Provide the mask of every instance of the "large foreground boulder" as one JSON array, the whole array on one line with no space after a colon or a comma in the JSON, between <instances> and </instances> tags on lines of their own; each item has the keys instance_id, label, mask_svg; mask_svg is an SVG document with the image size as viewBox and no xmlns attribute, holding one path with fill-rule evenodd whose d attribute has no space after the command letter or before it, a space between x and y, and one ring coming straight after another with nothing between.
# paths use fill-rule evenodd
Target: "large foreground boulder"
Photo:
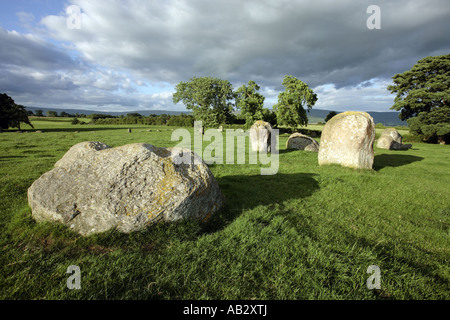
<instances>
[{"instance_id":1,"label":"large foreground boulder","mask_svg":"<svg viewBox=\"0 0 450 320\"><path fill-rule=\"evenodd\" d=\"M271 138L272 128L270 123L260 120L255 122L249 130L249 134L251 146L253 151L266 152L266 153L271 151L271 148L273 148L276 146L271 146Z\"/></svg>"},{"instance_id":2,"label":"large foreground boulder","mask_svg":"<svg viewBox=\"0 0 450 320\"><path fill-rule=\"evenodd\" d=\"M309 151L318 152L319 150L319 143L311 137L304 135L300 133L292 133L294 134L290 135L286 143L286 149L302 150Z\"/></svg>"},{"instance_id":3,"label":"large foreground boulder","mask_svg":"<svg viewBox=\"0 0 450 320\"><path fill-rule=\"evenodd\" d=\"M406 150L411 148L413 146L410 144L402 144L402 137L398 131L394 128L386 128L382 133L380 137L377 142L377 147L382 149L393 150Z\"/></svg>"},{"instance_id":4,"label":"large foreground boulder","mask_svg":"<svg viewBox=\"0 0 450 320\"><path fill-rule=\"evenodd\" d=\"M319 165L330 164L338 164L348 167L364 169L372 169L374 158L374 154L373 145L375 137L375 127L373 119L367 112L344 112L338 114L329 120L325 125L322 132L318 157Z\"/></svg>"},{"instance_id":5,"label":"large foreground boulder","mask_svg":"<svg viewBox=\"0 0 450 320\"><path fill-rule=\"evenodd\" d=\"M55 164L55 168L44 174L32 184L28 191L28 199L33 218L38 221L54 221L63 223L82 235L87 235L106 231L113 228L125 233L141 230L155 223L177 221L184 219L198 219L206 221L223 205L223 197L218 185L206 164L192 150L175 148L159 148L148 144L138 143L112 148L100 142L84 142L74 146ZM174 160L181 151L189 153L194 161L190 165Z\"/></svg>"}]
</instances>

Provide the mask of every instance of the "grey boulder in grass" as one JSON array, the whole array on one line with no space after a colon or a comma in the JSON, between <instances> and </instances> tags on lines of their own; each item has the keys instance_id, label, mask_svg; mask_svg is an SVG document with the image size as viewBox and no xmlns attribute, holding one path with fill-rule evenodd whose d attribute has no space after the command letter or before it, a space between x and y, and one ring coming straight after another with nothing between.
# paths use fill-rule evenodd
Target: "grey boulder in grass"
<instances>
[{"instance_id":1,"label":"grey boulder in grass","mask_svg":"<svg viewBox=\"0 0 450 320\"><path fill-rule=\"evenodd\" d=\"M377 147L382 149L393 150L406 150L411 148L413 146L410 144L402 144L402 137L398 131L394 128L388 128L384 130L383 131L380 137L377 142Z\"/></svg>"},{"instance_id":2,"label":"grey boulder in grass","mask_svg":"<svg viewBox=\"0 0 450 320\"><path fill-rule=\"evenodd\" d=\"M171 222L186 219L197 219L205 221L221 208L224 202L223 196L215 179L206 164L192 150L175 148L160 148L149 144L139 143L112 148L100 142L83 142L74 146L55 164L55 168L44 174L31 185L28 191L28 201L32 211L33 218L37 221L52 221L62 223L84 236L105 231L114 228L123 233L141 230L157 222ZM184 151L184 158L189 155L192 162L188 164L177 161L175 156Z\"/></svg>"},{"instance_id":3,"label":"grey boulder in grass","mask_svg":"<svg viewBox=\"0 0 450 320\"><path fill-rule=\"evenodd\" d=\"M375 137L375 125L372 117L367 112L355 112L347 111L336 115L327 122L324 127L322 132L318 157L319 165L330 164L338 164L347 167L363 169L372 169L374 158L374 154L373 145Z\"/></svg>"},{"instance_id":4,"label":"grey boulder in grass","mask_svg":"<svg viewBox=\"0 0 450 320\"><path fill-rule=\"evenodd\" d=\"M319 150L319 143L312 138L308 136L304 135L300 133L292 133L294 134L290 135L286 143L286 149L302 150L309 151L318 152Z\"/></svg>"}]
</instances>

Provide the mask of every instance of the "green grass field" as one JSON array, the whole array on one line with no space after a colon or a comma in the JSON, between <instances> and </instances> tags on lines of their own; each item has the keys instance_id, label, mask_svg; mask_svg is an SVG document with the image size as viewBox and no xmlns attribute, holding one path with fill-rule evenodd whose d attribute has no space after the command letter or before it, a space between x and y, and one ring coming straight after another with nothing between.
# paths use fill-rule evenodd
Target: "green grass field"
<instances>
[{"instance_id":1,"label":"green grass field","mask_svg":"<svg viewBox=\"0 0 450 320\"><path fill-rule=\"evenodd\" d=\"M450 195L449 146L414 143L412 149L404 151L375 150L374 170L357 170L336 166L318 166L317 153L284 150L288 134L279 135L280 163L278 174L271 176L260 176L260 165L236 165L216 164L209 166L226 198L226 206L206 224L194 221L153 226L142 232L123 234L113 231L84 238L60 225L34 222L27 201L27 188L41 175L50 170L72 145L84 141L101 141L113 147L141 141L163 147L175 146L178 142L170 140L173 127L72 125L68 122L34 121L34 131L24 124L25 134L11 130L0 134L0 299L243 299L294 300L321 299L449 299L450 270L449 265L450 250L449 233ZM66 271L70 265L78 265L81 271L81 290L69 290L65 284L69 276ZM369 290L366 284L369 265L379 266L381 273L381 290Z\"/></svg>"}]
</instances>

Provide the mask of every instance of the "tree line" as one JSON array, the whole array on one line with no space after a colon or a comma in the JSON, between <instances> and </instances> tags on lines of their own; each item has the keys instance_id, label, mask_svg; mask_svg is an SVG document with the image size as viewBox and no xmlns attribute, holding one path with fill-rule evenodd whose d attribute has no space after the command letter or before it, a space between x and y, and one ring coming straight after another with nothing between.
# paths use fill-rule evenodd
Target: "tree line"
<instances>
[{"instance_id":1,"label":"tree line","mask_svg":"<svg viewBox=\"0 0 450 320\"><path fill-rule=\"evenodd\" d=\"M87 116L86 114L74 113L68 113L62 110L59 114L57 111L50 111L52 110L47 111L45 115L44 114L43 110L38 109L34 112L30 110L26 111L28 112L28 116L45 117L60 117L79 118L86 118Z\"/></svg>"},{"instance_id":2,"label":"tree line","mask_svg":"<svg viewBox=\"0 0 450 320\"><path fill-rule=\"evenodd\" d=\"M91 124L99 124L103 125L107 124L110 125L133 124L169 126L192 127L196 120L193 114L185 114L183 113L178 115L158 114L160 115L152 114L146 116L136 113L130 113L125 115L115 116L100 114L93 114L88 116L88 118L92 118ZM246 121L241 115L237 115L231 114L228 122L223 124L241 125L245 125ZM264 109L262 113L265 120L270 122L276 124L276 117L274 113L267 109ZM76 117L72 123L77 124L81 123Z\"/></svg>"},{"instance_id":3,"label":"tree line","mask_svg":"<svg viewBox=\"0 0 450 320\"><path fill-rule=\"evenodd\" d=\"M193 116L188 114L173 115L163 114L158 115L154 114L147 116L140 115L139 113L130 113L126 115L114 116L99 114L95 114L89 115L92 119L91 124L114 124L118 125L123 124L131 124L154 125L158 125L160 126L165 125L170 126L189 127L193 126L195 120Z\"/></svg>"}]
</instances>

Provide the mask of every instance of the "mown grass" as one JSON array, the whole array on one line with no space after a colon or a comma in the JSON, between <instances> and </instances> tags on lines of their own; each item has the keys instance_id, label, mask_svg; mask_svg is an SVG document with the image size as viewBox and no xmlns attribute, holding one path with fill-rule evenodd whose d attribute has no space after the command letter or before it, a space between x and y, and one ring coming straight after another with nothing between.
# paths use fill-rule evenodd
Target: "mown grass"
<instances>
[{"instance_id":1,"label":"mown grass","mask_svg":"<svg viewBox=\"0 0 450 320\"><path fill-rule=\"evenodd\" d=\"M374 171L355 170L334 165L318 167L317 153L285 150L288 133L279 137L280 163L278 174L271 176L260 176L260 165L214 164L210 167L226 198L226 206L206 224L193 221L154 226L145 231L125 234L112 231L84 238L60 225L34 222L27 201L27 189L40 175L52 168L54 163L74 144L84 141L101 141L114 147L139 141L165 147L177 145L178 141L171 141L172 127L72 125L63 123L35 121L35 129L26 133L6 132L0 134L0 299L274 299L278 300L319 299L449 299L449 267L450 186L448 160L450 155L450 147L417 143L407 152L376 149ZM381 268L381 290L368 290L366 283L369 275L365 272L371 264ZM79 265L81 272L81 290L69 290L66 285L69 265ZM125 132L130 127L133 133Z\"/></svg>"}]
</instances>

